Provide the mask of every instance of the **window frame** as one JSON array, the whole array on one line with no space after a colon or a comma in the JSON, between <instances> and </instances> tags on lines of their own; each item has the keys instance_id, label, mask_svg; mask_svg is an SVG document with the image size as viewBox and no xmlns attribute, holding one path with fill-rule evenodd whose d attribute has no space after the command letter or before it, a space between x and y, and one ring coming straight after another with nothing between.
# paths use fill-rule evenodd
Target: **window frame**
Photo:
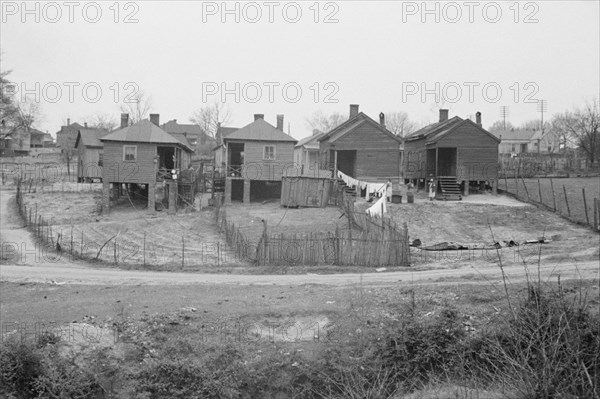
<instances>
[{"instance_id":1,"label":"window frame","mask_svg":"<svg viewBox=\"0 0 600 399\"><path fill-rule=\"evenodd\" d=\"M124 145L123 148L123 162L137 162L137 145ZM128 148L133 148L133 155L134 159L132 160L130 160L126 159L127 151Z\"/></svg>"},{"instance_id":2,"label":"window frame","mask_svg":"<svg viewBox=\"0 0 600 399\"><path fill-rule=\"evenodd\" d=\"M274 145L267 145L263 146L263 160L266 161L272 161L276 160L276 146ZM266 155L267 155L266 152L267 148L272 148L272 158L267 158Z\"/></svg>"}]
</instances>

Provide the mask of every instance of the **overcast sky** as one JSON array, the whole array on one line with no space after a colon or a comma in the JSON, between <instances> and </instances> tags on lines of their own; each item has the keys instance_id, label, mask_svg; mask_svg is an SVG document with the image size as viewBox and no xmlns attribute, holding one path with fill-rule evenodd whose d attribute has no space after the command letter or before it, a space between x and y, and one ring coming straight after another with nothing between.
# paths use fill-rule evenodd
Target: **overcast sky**
<instances>
[{"instance_id":1,"label":"overcast sky","mask_svg":"<svg viewBox=\"0 0 600 399\"><path fill-rule=\"evenodd\" d=\"M54 134L67 118L82 123L93 114L110 114L119 120L119 104L137 88L152 96L152 112L160 113L161 123L173 119L186 123L196 109L224 98L233 114L232 126L241 127L251 122L255 113L264 113L265 119L275 125L276 114L285 114L285 126L296 139L310 134L304 119L317 110L348 113L348 105L354 103L376 120L379 112L406 111L411 119L421 123L436 121L435 96L445 99L451 116L468 117L481 110L485 128L500 118L500 106L508 106L512 124L538 118L536 99L547 100L549 114L578 106L599 96L600 9L598 1L570 1L426 2L393 1L279 2L214 2L168 1L40 3L29 2L25 11L22 2L2 1L1 70L13 70L9 78L32 99L41 101L43 117L36 127Z\"/></svg>"}]
</instances>

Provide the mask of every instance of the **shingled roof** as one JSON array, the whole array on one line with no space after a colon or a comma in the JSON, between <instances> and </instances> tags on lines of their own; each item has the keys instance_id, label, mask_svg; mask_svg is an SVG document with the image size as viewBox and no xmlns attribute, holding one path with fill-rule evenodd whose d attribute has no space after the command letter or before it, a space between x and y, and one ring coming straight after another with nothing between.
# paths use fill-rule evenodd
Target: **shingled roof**
<instances>
[{"instance_id":1,"label":"shingled roof","mask_svg":"<svg viewBox=\"0 0 600 399\"><path fill-rule=\"evenodd\" d=\"M265 141L288 142L296 143L297 140L281 131L262 119L259 118L242 128L232 132L222 139L225 140Z\"/></svg>"},{"instance_id":2,"label":"shingled roof","mask_svg":"<svg viewBox=\"0 0 600 399\"><path fill-rule=\"evenodd\" d=\"M101 138L100 141L136 142L163 144L173 144L181 146L189 151L194 151L189 146L146 119L131 126L120 129Z\"/></svg>"},{"instance_id":3,"label":"shingled roof","mask_svg":"<svg viewBox=\"0 0 600 399\"><path fill-rule=\"evenodd\" d=\"M378 123L363 112L359 112L359 113L325 134L316 139L320 142L327 140L332 143L349 133L359 126L366 123L370 124L382 132L400 143L402 141L386 128L379 123Z\"/></svg>"},{"instance_id":4,"label":"shingled roof","mask_svg":"<svg viewBox=\"0 0 600 399\"><path fill-rule=\"evenodd\" d=\"M435 142L464 124L473 124L483 132L499 142L501 141L496 136L484 129L479 125L468 119L463 119L457 116L444 121L431 124L424 127L406 136L405 141L411 141L425 139L427 143Z\"/></svg>"},{"instance_id":5,"label":"shingled roof","mask_svg":"<svg viewBox=\"0 0 600 399\"><path fill-rule=\"evenodd\" d=\"M86 128L82 128L84 129L79 129L77 138L75 143L75 147L77 147L80 141L80 139L84 146L89 147L99 147L99 148L103 146L100 138L107 135L108 131L104 129Z\"/></svg>"}]
</instances>

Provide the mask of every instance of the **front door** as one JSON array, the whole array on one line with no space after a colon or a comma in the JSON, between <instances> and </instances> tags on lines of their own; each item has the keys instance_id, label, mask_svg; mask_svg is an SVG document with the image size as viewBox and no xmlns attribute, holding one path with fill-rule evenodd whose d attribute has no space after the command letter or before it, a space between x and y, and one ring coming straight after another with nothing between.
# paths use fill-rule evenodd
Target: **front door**
<instances>
[{"instance_id":1,"label":"front door","mask_svg":"<svg viewBox=\"0 0 600 399\"><path fill-rule=\"evenodd\" d=\"M457 169L457 148L438 148L437 176L447 176L456 177Z\"/></svg>"}]
</instances>

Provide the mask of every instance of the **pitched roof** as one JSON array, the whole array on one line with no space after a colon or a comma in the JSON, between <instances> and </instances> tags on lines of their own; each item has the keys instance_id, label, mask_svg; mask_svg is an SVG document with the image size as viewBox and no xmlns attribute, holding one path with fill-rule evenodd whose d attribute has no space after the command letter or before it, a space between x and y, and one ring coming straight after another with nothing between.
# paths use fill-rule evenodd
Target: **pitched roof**
<instances>
[{"instance_id":1,"label":"pitched roof","mask_svg":"<svg viewBox=\"0 0 600 399\"><path fill-rule=\"evenodd\" d=\"M503 141L511 141L515 140L524 141L529 141L537 139L541 132L542 131L530 130L508 130L504 131L497 131L492 133Z\"/></svg>"},{"instance_id":2,"label":"pitched roof","mask_svg":"<svg viewBox=\"0 0 600 399\"><path fill-rule=\"evenodd\" d=\"M320 132L322 133L315 134L302 139L294 146L297 147L301 147L303 146L308 149L318 149L319 147L318 139L324 135L325 133Z\"/></svg>"},{"instance_id":3,"label":"pitched roof","mask_svg":"<svg viewBox=\"0 0 600 399\"><path fill-rule=\"evenodd\" d=\"M175 120L171 120L160 127L168 133L173 134L173 133L182 134L184 133L196 135L201 135L205 134L200 126L195 124L180 124Z\"/></svg>"},{"instance_id":4,"label":"pitched roof","mask_svg":"<svg viewBox=\"0 0 600 399\"><path fill-rule=\"evenodd\" d=\"M289 142L296 143L297 140L281 131L276 128L262 119L258 119L242 128L230 133L224 137L224 140L235 140L258 141L266 141Z\"/></svg>"},{"instance_id":5,"label":"pitched roof","mask_svg":"<svg viewBox=\"0 0 600 399\"><path fill-rule=\"evenodd\" d=\"M419 140L425 138L427 143L435 142L439 140L443 137L457 129L457 128L466 124L472 124L485 134L489 136L499 143L501 141L496 136L484 129L479 125L468 119L465 120L457 116L456 116L445 121L435 123L428 125L417 131L412 133L405 138L405 141L410 141Z\"/></svg>"},{"instance_id":6,"label":"pitched roof","mask_svg":"<svg viewBox=\"0 0 600 399\"><path fill-rule=\"evenodd\" d=\"M71 132L75 132L86 127L76 122L74 122L69 125L65 125L61 126L61 129L57 132L55 133L64 133L68 131Z\"/></svg>"},{"instance_id":7,"label":"pitched roof","mask_svg":"<svg viewBox=\"0 0 600 399\"><path fill-rule=\"evenodd\" d=\"M85 128L79 130L77 138L75 143L75 147L77 147L80 140L85 147L103 147L102 143L100 140L101 137L106 136L109 132L104 129L89 128Z\"/></svg>"},{"instance_id":8,"label":"pitched roof","mask_svg":"<svg viewBox=\"0 0 600 399\"><path fill-rule=\"evenodd\" d=\"M151 122L147 118L133 125L113 132L99 139L102 141L138 142L162 144L175 144L181 146L189 151L192 151L188 144L184 143Z\"/></svg>"},{"instance_id":9,"label":"pitched roof","mask_svg":"<svg viewBox=\"0 0 600 399\"><path fill-rule=\"evenodd\" d=\"M319 142L327 140L334 142L364 123L370 124L382 132L400 143L402 141L391 132L379 123L378 123L363 112L359 112L358 114L323 135L317 139Z\"/></svg>"}]
</instances>

